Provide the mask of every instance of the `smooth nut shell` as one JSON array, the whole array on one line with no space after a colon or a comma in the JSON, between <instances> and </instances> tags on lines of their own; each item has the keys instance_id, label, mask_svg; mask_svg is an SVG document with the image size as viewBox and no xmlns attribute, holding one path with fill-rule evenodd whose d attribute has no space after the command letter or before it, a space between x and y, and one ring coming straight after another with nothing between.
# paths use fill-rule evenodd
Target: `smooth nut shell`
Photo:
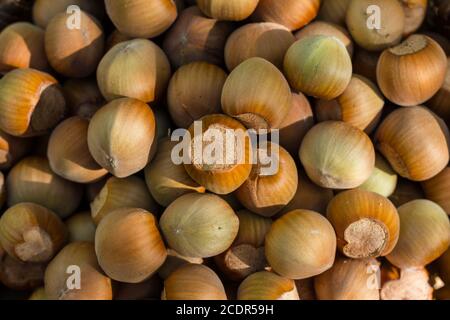
<instances>
[{"instance_id":1,"label":"smooth nut shell","mask_svg":"<svg viewBox=\"0 0 450 320\"><path fill-rule=\"evenodd\" d=\"M409 35L417 31L422 25L425 19L427 12L427 8L428 0L402 0L401 2L405 15L405 27L403 32L403 36Z\"/></svg>"},{"instance_id":2,"label":"smooth nut shell","mask_svg":"<svg viewBox=\"0 0 450 320\"><path fill-rule=\"evenodd\" d=\"M52 18L59 13L66 12L68 7L72 5L76 5L82 10L100 19L105 15L104 8L102 0L60 0L56 1L52 0L35 0L32 10L32 15L34 23L39 26L45 29Z\"/></svg>"},{"instance_id":3,"label":"smooth nut shell","mask_svg":"<svg viewBox=\"0 0 450 320\"><path fill-rule=\"evenodd\" d=\"M446 213L450 215L450 167L446 167L443 171L433 178L429 180L422 182L422 187L424 191L427 198L432 201L436 203L442 207Z\"/></svg>"},{"instance_id":4,"label":"smooth nut shell","mask_svg":"<svg viewBox=\"0 0 450 320\"><path fill-rule=\"evenodd\" d=\"M92 183L106 175L107 171L98 165L92 157L89 151L87 140L89 121L76 116L68 119L64 121L53 130L48 143L48 149L47 154L50 166L55 173L68 180L80 183Z\"/></svg>"},{"instance_id":5,"label":"smooth nut shell","mask_svg":"<svg viewBox=\"0 0 450 320\"><path fill-rule=\"evenodd\" d=\"M332 121L327 121L318 124L309 131L305 137L300 148L299 155L307 174L311 180L321 187L337 189L349 189L357 187L365 182L369 177L373 170L375 162L375 153L373 145L368 136L362 131L344 122Z\"/></svg>"},{"instance_id":6,"label":"smooth nut shell","mask_svg":"<svg viewBox=\"0 0 450 320\"><path fill-rule=\"evenodd\" d=\"M195 121L207 115L221 113L221 97L222 91L227 75L221 68L209 63L201 62L193 62L179 68L174 74L169 83L167 95L167 99L168 109L172 119L177 126L183 128L187 128Z\"/></svg>"},{"instance_id":7,"label":"smooth nut shell","mask_svg":"<svg viewBox=\"0 0 450 320\"><path fill-rule=\"evenodd\" d=\"M98 264L93 244L86 242L76 242L70 244L63 248L57 256L51 261L46 270L45 275L45 294L47 299L56 300L112 300L113 293L111 279L105 276ZM69 278L75 274L68 272L70 266L77 266L80 271L80 289L68 289Z\"/></svg>"},{"instance_id":8,"label":"smooth nut shell","mask_svg":"<svg viewBox=\"0 0 450 320\"><path fill-rule=\"evenodd\" d=\"M221 281L214 271L205 266L197 264L188 264L181 267L175 271L165 280L164 285L163 300L227 300L227 298L224 287Z\"/></svg>"},{"instance_id":9,"label":"smooth nut shell","mask_svg":"<svg viewBox=\"0 0 450 320\"><path fill-rule=\"evenodd\" d=\"M445 53L438 43L429 37L422 35L412 35L399 45L395 47L385 50L380 56L377 67L377 78L379 87L385 96L391 101L400 106L415 106L423 103L428 100L436 94L443 84L446 76L447 64L447 58Z\"/></svg>"},{"instance_id":10,"label":"smooth nut shell","mask_svg":"<svg viewBox=\"0 0 450 320\"><path fill-rule=\"evenodd\" d=\"M28 139L15 137L4 132L0 130L0 169L5 170L9 169L18 161L30 151L31 147L32 139Z\"/></svg>"},{"instance_id":11,"label":"smooth nut shell","mask_svg":"<svg viewBox=\"0 0 450 320\"><path fill-rule=\"evenodd\" d=\"M282 25L271 22L265 22L261 23L253 23L247 24L237 29L229 36L225 48L225 60L228 70L232 70L241 63L250 58L255 57L263 58L281 69L282 67L284 56L289 47L295 42L295 38L289 30Z\"/></svg>"},{"instance_id":12,"label":"smooth nut shell","mask_svg":"<svg viewBox=\"0 0 450 320\"><path fill-rule=\"evenodd\" d=\"M387 258L391 263L400 268L417 267L423 267L435 260L447 250L450 244L450 223L446 214L443 209L433 202L426 200L414 200L399 207L398 210L400 218L400 233L399 240L395 248Z\"/></svg>"},{"instance_id":13,"label":"smooth nut shell","mask_svg":"<svg viewBox=\"0 0 450 320\"><path fill-rule=\"evenodd\" d=\"M335 37L343 43L347 49L350 56L353 56L354 46L353 41L350 35L346 29L336 24L328 22L320 21L316 21L311 23L295 33L295 37L298 41L307 37L320 35L325 36L331 36Z\"/></svg>"},{"instance_id":14,"label":"smooth nut shell","mask_svg":"<svg viewBox=\"0 0 450 320\"><path fill-rule=\"evenodd\" d=\"M281 124L279 130L280 145L286 149L292 156L297 156L299 148L304 137L309 130L313 127L315 123L313 111L307 98L301 93L293 93L292 98L292 106L286 117Z\"/></svg>"},{"instance_id":15,"label":"smooth nut shell","mask_svg":"<svg viewBox=\"0 0 450 320\"><path fill-rule=\"evenodd\" d=\"M69 236L69 242L89 242L94 243L95 237L96 226L93 220L89 211L77 213L68 218L65 222L68 230Z\"/></svg>"},{"instance_id":16,"label":"smooth nut shell","mask_svg":"<svg viewBox=\"0 0 450 320\"><path fill-rule=\"evenodd\" d=\"M369 133L374 129L381 119L381 115L384 105L384 98L375 84L365 77L354 74L348 86L340 96L334 100L329 101L321 100L317 102L315 110L318 121L336 120L348 123L359 129Z\"/></svg>"},{"instance_id":17,"label":"smooth nut shell","mask_svg":"<svg viewBox=\"0 0 450 320\"><path fill-rule=\"evenodd\" d=\"M228 22L218 20L204 16L196 5L183 10L173 27L166 33L163 44L163 48L174 67L179 67L190 62L201 61L219 65L223 63L224 55L224 48L228 37L234 28L232 24Z\"/></svg>"},{"instance_id":18,"label":"smooth nut shell","mask_svg":"<svg viewBox=\"0 0 450 320\"><path fill-rule=\"evenodd\" d=\"M88 130L88 146L91 153L96 162L115 176L121 178L129 176L141 170L146 166L150 159L152 146L155 141L155 118L152 110L147 104L135 99L123 98L112 101L98 111L94 116L90 122Z\"/></svg>"},{"instance_id":19,"label":"smooth nut shell","mask_svg":"<svg viewBox=\"0 0 450 320\"><path fill-rule=\"evenodd\" d=\"M151 102L160 98L163 94L170 78L171 70L168 59L163 51L154 42L144 39L136 39L128 41L122 42L116 45L110 50L103 57L98 66L97 73L97 79L100 90L107 101L122 97L126 97L138 99L144 102Z\"/></svg>"},{"instance_id":20,"label":"smooth nut shell","mask_svg":"<svg viewBox=\"0 0 450 320\"><path fill-rule=\"evenodd\" d=\"M157 205L149 193L143 180L136 176L131 176L126 178L121 179L114 177L110 177L106 182L90 205L92 217L95 223L99 224L102 219L116 209L125 208L139 208L144 209L156 214L158 210L158 206Z\"/></svg>"},{"instance_id":21,"label":"smooth nut shell","mask_svg":"<svg viewBox=\"0 0 450 320\"><path fill-rule=\"evenodd\" d=\"M44 47L44 30L27 22L20 22L9 25L0 34L0 72L4 73L16 68L32 68L40 70L46 70L48 67L48 63Z\"/></svg>"},{"instance_id":22,"label":"smooth nut shell","mask_svg":"<svg viewBox=\"0 0 450 320\"><path fill-rule=\"evenodd\" d=\"M379 51L396 44L401 40L405 26L405 15L402 6L399 1L385 0L353 0L349 3L346 15L346 21L347 27L353 38L358 45L370 51ZM381 15L381 22L380 29L374 28L369 28L369 23L373 23L373 18L376 17L374 13L367 10L371 6L377 6L377 14ZM388 16L392 18L385 18Z\"/></svg>"},{"instance_id":23,"label":"smooth nut shell","mask_svg":"<svg viewBox=\"0 0 450 320\"><path fill-rule=\"evenodd\" d=\"M139 283L150 277L164 263L167 254L164 243L159 233L156 219L152 214L142 209L128 208L124 208L115 210L106 216L97 227L95 238L95 251L98 258L99 264L108 276L115 280L130 283Z\"/></svg>"},{"instance_id":24,"label":"smooth nut shell","mask_svg":"<svg viewBox=\"0 0 450 320\"><path fill-rule=\"evenodd\" d=\"M237 299L240 300L299 300L299 297L296 286L294 281L277 275L273 273L265 271L261 271L248 276L240 285L238 289Z\"/></svg>"},{"instance_id":25,"label":"smooth nut shell","mask_svg":"<svg viewBox=\"0 0 450 320\"><path fill-rule=\"evenodd\" d=\"M292 95L288 83L281 72L271 63L261 58L255 57L243 62L232 71L225 83L222 94L222 108L225 113L236 118L242 122L248 127L254 129L267 129L278 128L287 115L292 105Z\"/></svg>"},{"instance_id":26,"label":"smooth nut shell","mask_svg":"<svg viewBox=\"0 0 450 320\"><path fill-rule=\"evenodd\" d=\"M353 72L369 79L374 83L377 83L377 77L376 73L378 61L380 54L379 52L371 52L361 48L357 47L353 56Z\"/></svg>"},{"instance_id":27,"label":"smooth nut shell","mask_svg":"<svg viewBox=\"0 0 450 320\"><path fill-rule=\"evenodd\" d=\"M272 22L282 24L290 30L297 30L311 22L317 15L320 5L321 0L287 0L283 1L273 0L259 0L258 6L252 16L252 19L256 21Z\"/></svg>"},{"instance_id":28,"label":"smooth nut shell","mask_svg":"<svg viewBox=\"0 0 450 320\"><path fill-rule=\"evenodd\" d=\"M243 20L247 18L253 13L257 6L260 0L197 0L197 4L201 11L206 15L213 18L220 20L234 21L238 21Z\"/></svg>"},{"instance_id":29,"label":"smooth nut shell","mask_svg":"<svg viewBox=\"0 0 450 320\"><path fill-rule=\"evenodd\" d=\"M168 248L167 253L167 257L163 265L159 268L158 273L159 277L165 280L175 271L180 267L190 263L195 264L203 264L204 260L201 258L196 258L186 257L181 255L174 250Z\"/></svg>"},{"instance_id":30,"label":"smooth nut shell","mask_svg":"<svg viewBox=\"0 0 450 320\"><path fill-rule=\"evenodd\" d=\"M322 0L318 18L320 20L337 24L345 27L346 21L345 23L347 10L349 4L352 0Z\"/></svg>"},{"instance_id":31,"label":"smooth nut shell","mask_svg":"<svg viewBox=\"0 0 450 320\"><path fill-rule=\"evenodd\" d=\"M0 81L0 129L14 136L31 136L42 135L46 133L63 119L66 112L66 106L64 97L56 79L49 74L32 69L15 69L3 77Z\"/></svg>"},{"instance_id":32,"label":"smooth nut shell","mask_svg":"<svg viewBox=\"0 0 450 320\"><path fill-rule=\"evenodd\" d=\"M330 100L335 98L342 94L348 85L351 79L352 67L351 60L347 50L342 42L334 37L322 36L312 36L297 41L288 50L284 59L284 72L290 84L296 91L300 91L308 95L326 100Z\"/></svg>"},{"instance_id":33,"label":"smooth nut shell","mask_svg":"<svg viewBox=\"0 0 450 320\"><path fill-rule=\"evenodd\" d=\"M379 127L375 137L375 144L377 148L389 162L395 171L401 176L414 181L422 181L427 180L435 176L445 168L449 161L449 140L448 129L440 119L427 109L422 107L413 107L409 108L403 108L396 110L386 117Z\"/></svg>"},{"instance_id":34,"label":"smooth nut shell","mask_svg":"<svg viewBox=\"0 0 450 320\"><path fill-rule=\"evenodd\" d=\"M246 210L241 210L236 213L239 219L239 230L236 238L233 245L246 244L251 245L256 248L264 246L265 238L266 234L270 229L272 223L271 219L263 217Z\"/></svg>"},{"instance_id":35,"label":"smooth nut shell","mask_svg":"<svg viewBox=\"0 0 450 320\"><path fill-rule=\"evenodd\" d=\"M82 118L89 119L93 116L98 109L104 105L104 99L98 87L97 82L93 79L69 79L64 83L63 88L64 96L65 96L70 115L74 116L78 116Z\"/></svg>"},{"instance_id":36,"label":"smooth nut shell","mask_svg":"<svg viewBox=\"0 0 450 320\"><path fill-rule=\"evenodd\" d=\"M7 179L8 201L8 206L12 206L24 202L32 202L43 206L53 211L63 218L68 216L73 213L81 202L82 192L81 186L64 179L53 173L46 158L33 156L22 160L13 167L9 173Z\"/></svg>"},{"instance_id":37,"label":"smooth nut shell","mask_svg":"<svg viewBox=\"0 0 450 320\"><path fill-rule=\"evenodd\" d=\"M266 237L265 246L266 257L270 265L276 273L290 279L305 279L322 273L332 267L335 258L336 240L334 229L327 219L318 213L306 210L294 210L281 217L274 222Z\"/></svg>"},{"instance_id":38,"label":"smooth nut shell","mask_svg":"<svg viewBox=\"0 0 450 320\"><path fill-rule=\"evenodd\" d=\"M299 170L298 185L296 192L293 198L286 207L281 210L276 216L280 216L297 209L311 210L325 215L328 204L334 196L333 190L325 188L320 187L316 184L311 181L303 171Z\"/></svg>"},{"instance_id":39,"label":"smooth nut shell","mask_svg":"<svg viewBox=\"0 0 450 320\"><path fill-rule=\"evenodd\" d=\"M420 199L424 199L425 195L419 183L416 183L406 179L399 178L396 188L393 194L389 198L393 203L397 207L414 200Z\"/></svg>"},{"instance_id":40,"label":"smooth nut shell","mask_svg":"<svg viewBox=\"0 0 450 320\"><path fill-rule=\"evenodd\" d=\"M375 167L371 175L359 188L369 191L377 193L385 197L389 197L395 192L397 185L398 177L397 175L389 164L381 155L377 153L376 156Z\"/></svg>"},{"instance_id":41,"label":"smooth nut shell","mask_svg":"<svg viewBox=\"0 0 450 320\"><path fill-rule=\"evenodd\" d=\"M164 212L160 220L160 224L162 232L169 246L182 255L190 257L211 257L220 254L230 247L237 235L239 227L239 220L230 206L218 196L211 194L197 194L191 193L182 196L173 202Z\"/></svg>"},{"instance_id":42,"label":"smooth nut shell","mask_svg":"<svg viewBox=\"0 0 450 320\"><path fill-rule=\"evenodd\" d=\"M52 18L46 29L45 36L45 49L50 65L59 73L65 76L75 78L80 78L87 77L95 71L99 62L103 55L104 47L104 37L101 25L87 13L81 11L79 28L68 28L67 25L70 15L66 13L61 13Z\"/></svg>"},{"instance_id":43,"label":"smooth nut shell","mask_svg":"<svg viewBox=\"0 0 450 320\"><path fill-rule=\"evenodd\" d=\"M450 99L450 58L447 58L447 71L444 83L437 93L433 97L433 98L426 103L429 108L449 123L450 123L450 106L448 102Z\"/></svg>"},{"instance_id":44,"label":"smooth nut shell","mask_svg":"<svg viewBox=\"0 0 450 320\"><path fill-rule=\"evenodd\" d=\"M182 164L178 165L173 163L171 156L172 156L172 150L177 143L166 138L158 142L158 150L153 160L145 169L145 179L149 190L155 200L161 205L165 207L169 206L172 202L184 194L192 192L205 193L205 188L196 183L187 173Z\"/></svg>"},{"instance_id":45,"label":"smooth nut shell","mask_svg":"<svg viewBox=\"0 0 450 320\"><path fill-rule=\"evenodd\" d=\"M262 171L267 165L260 163L253 165L252 171L248 179L237 189L235 193L238 199L248 210L266 217L270 217L274 215L278 212L292 200L296 192L298 184L298 179L297 168L294 160L285 149L273 143L269 143L265 151L260 149L254 152L263 152L272 157L275 155L276 159L272 158L275 171L271 174L267 175Z\"/></svg>"},{"instance_id":46,"label":"smooth nut shell","mask_svg":"<svg viewBox=\"0 0 450 320\"><path fill-rule=\"evenodd\" d=\"M150 38L158 36L168 29L177 18L177 8L175 2L171 0L152 0L154 1L138 0L131 1L123 0L106 0L105 5L107 13L114 24L119 31L133 38Z\"/></svg>"}]
</instances>

